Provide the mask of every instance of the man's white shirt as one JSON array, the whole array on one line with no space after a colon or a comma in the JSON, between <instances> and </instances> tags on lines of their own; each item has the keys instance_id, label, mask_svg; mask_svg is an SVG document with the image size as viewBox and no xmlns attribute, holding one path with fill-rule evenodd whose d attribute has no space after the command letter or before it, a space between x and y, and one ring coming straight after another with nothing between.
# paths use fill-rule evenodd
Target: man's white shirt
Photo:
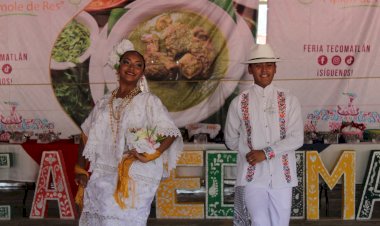
<instances>
[{"instance_id":1,"label":"man's white shirt","mask_svg":"<svg viewBox=\"0 0 380 226\"><path fill-rule=\"evenodd\" d=\"M249 122L251 129L251 140L252 148L256 150L266 149L274 153L274 158L268 159L256 164L254 172L253 179L250 183L254 183L254 187L270 187L277 188L297 186L296 163L295 151L303 145L303 121L301 113L301 107L297 98L285 90L278 88L272 84L264 88L255 85L243 92L232 101L230 105L225 126L225 141L228 148L238 151L237 172L237 178L235 186L243 186L248 183L246 179L247 171L249 165L245 156L250 151L247 140L248 135L242 112L242 95L248 95L249 100L248 104ZM285 116L280 115L279 104L279 93L283 94L285 98ZM284 125L285 138L281 139L281 125L280 121L281 117L285 118L285 127Z\"/></svg>"}]
</instances>

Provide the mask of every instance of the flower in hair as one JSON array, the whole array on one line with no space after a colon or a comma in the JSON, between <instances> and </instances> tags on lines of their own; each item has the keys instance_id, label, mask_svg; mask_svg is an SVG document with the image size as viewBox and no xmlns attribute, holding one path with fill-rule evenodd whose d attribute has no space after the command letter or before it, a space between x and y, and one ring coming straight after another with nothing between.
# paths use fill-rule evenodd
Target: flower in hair
<instances>
[{"instance_id":1,"label":"flower in hair","mask_svg":"<svg viewBox=\"0 0 380 226\"><path fill-rule=\"evenodd\" d=\"M119 66L120 62L120 58L125 52L129 51L134 50L134 46L132 42L127 39L123 39L121 42L114 46L109 56L107 64L113 68L113 69L117 70Z\"/></svg>"}]
</instances>

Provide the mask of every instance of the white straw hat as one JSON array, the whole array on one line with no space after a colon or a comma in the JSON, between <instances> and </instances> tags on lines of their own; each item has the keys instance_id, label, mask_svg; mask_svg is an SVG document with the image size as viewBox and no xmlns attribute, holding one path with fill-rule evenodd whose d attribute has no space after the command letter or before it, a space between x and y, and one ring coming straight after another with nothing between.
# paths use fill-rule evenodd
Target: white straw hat
<instances>
[{"instance_id":1,"label":"white straw hat","mask_svg":"<svg viewBox=\"0 0 380 226\"><path fill-rule=\"evenodd\" d=\"M252 49L247 61L243 62L245 64L264 63L267 62L277 62L282 61L277 57L275 56L274 52L269 44L257 44Z\"/></svg>"}]
</instances>

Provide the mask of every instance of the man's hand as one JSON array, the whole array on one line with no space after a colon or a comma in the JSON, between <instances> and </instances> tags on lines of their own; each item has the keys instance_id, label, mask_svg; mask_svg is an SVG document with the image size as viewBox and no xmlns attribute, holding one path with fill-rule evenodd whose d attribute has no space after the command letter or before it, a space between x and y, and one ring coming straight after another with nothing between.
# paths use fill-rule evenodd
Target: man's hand
<instances>
[{"instance_id":1,"label":"man's hand","mask_svg":"<svg viewBox=\"0 0 380 226\"><path fill-rule=\"evenodd\" d=\"M87 185L87 183L89 179L87 175L83 174L76 174L75 177L74 182L75 180L76 185L81 185L85 188Z\"/></svg>"},{"instance_id":2,"label":"man's hand","mask_svg":"<svg viewBox=\"0 0 380 226\"><path fill-rule=\"evenodd\" d=\"M254 165L265 160L266 160L266 158L265 154L263 150L251 150L250 152L246 154L246 158L247 162L251 165Z\"/></svg>"}]
</instances>

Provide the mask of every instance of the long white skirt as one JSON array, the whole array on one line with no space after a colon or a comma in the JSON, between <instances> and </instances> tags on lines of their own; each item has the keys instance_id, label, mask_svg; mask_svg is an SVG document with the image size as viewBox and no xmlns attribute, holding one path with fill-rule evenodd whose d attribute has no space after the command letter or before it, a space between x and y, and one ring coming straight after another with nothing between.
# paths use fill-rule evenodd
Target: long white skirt
<instances>
[{"instance_id":1,"label":"long white skirt","mask_svg":"<svg viewBox=\"0 0 380 226\"><path fill-rule=\"evenodd\" d=\"M79 222L80 226L125 226L146 226L151 207L152 202L159 184L150 182L149 180L133 180L135 187L134 195L130 189L129 196L125 201L127 206L125 209L121 209L114 199L113 194L114 194L117 181L117 173L104 173L94 172L91 177L85 190L84 201L84 207ZM133 195L134 199L131 198Z\"/></svg>"}]
</instances>

